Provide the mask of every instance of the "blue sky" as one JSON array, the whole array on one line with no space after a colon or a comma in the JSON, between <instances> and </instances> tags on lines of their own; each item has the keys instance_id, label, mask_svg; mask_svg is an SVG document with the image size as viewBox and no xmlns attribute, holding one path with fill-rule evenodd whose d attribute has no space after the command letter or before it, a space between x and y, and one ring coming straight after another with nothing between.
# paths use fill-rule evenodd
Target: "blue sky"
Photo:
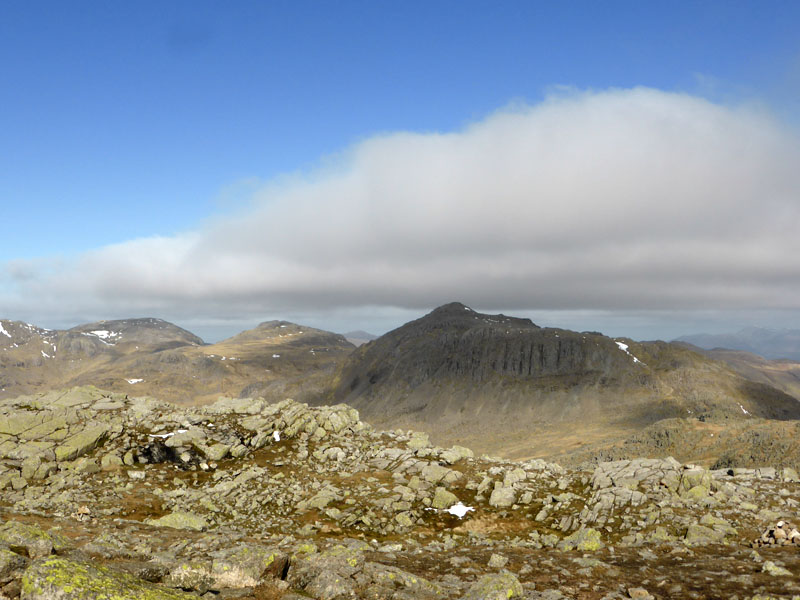
<instances>
[{"instance_id":1,"label":"blue sky","mask_svg":"<svg viewBox=\"0 0 800 600\"><path fill-rule=\"evenodd\" d=\"M75 264L111 245L144 239L208 238L231 219L267 218L270 204L285 206L287 193L348 169L370 142L408 132L424 135L461 133L510 107L537 107L553 95L588 94L643 88L709 102L714 107L767 116L771 127L795 137L800 115L800 7L797 2L354 2L7 2L0 4L0 190L4 228L0 241L0 316L66 324L72 319L120 316L123 312L146 310L202 328L216 322L246 323L289 313L335 327L359 326L379 328L395 324L387 314L414 315L435 298L348 300L334 302L338 317L283 289L251 290L263 298L262 306L235 304L216 294L204 311L183 314L180 293L128 303L105 294L63 295L52 273L74 273ZM652 323L668 322L675 312L716 308L711 298L705 305L597 303L564 308L586 311L668 311ZM783 322L797 299L767 306L755 300L728 307L731 311L773 311L767 321ZM494 302L475 294L485 307L535 311L537 306L521 306L518 294L506 301L500 284ZM280 213L294 227L315 212ZM470 296L468 284L441 289L441 301L448 292ZM69 300L37 305L33 293ZM560 308L555 297L540 305L546 311ZM665 325L653 325L653 334L666 333ZM733 325L725 317L711 328ZM355 209L371 210L369 201Z\"/></svg>"}]
</instances>

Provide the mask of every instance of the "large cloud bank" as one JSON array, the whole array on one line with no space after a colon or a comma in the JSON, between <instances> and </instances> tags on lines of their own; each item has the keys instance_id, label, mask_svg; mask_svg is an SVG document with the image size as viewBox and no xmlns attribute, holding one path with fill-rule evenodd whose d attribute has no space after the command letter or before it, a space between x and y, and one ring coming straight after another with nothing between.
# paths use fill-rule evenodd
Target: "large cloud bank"
<instances>
[{"instance_id":1,"label":"large cloud bank","mask_svg":"<svg viewBox=\"0 0 800 600\"><path fill-rule=\"evenodd\" d=\"M730 309L799 309L800 305L800 147L796 135L759 108L720 106L698 97L646 89L558 95L534 106L512 106L454 133L390 133L363 140L314 173L271 183L257 194L247 212L210 221L204 228L171 238L141 239L104 247L68 262L6 265L7 306L90 312L113 306L113 314L242 315L282 311L344 309L369 305L424 309L455 298L483 308L635 310Z\"/></svg>"}]
</instances>

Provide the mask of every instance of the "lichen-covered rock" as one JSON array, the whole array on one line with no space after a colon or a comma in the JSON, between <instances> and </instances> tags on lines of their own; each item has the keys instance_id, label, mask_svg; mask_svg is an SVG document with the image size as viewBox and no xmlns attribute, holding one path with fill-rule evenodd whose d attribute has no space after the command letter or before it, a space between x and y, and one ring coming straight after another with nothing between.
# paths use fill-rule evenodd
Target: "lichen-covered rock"
<instances>
[{"instance_id":1,"label":"lichen-covered rock","mask_svg":"<svg viewBox=\"0 0 800 600\"><path fill-rule=\"evenodd\" d=\"M773 576L793 576L792 572L785 568L775 564L773 561L765 561L762 567L762 572L766 573Z\"/></svg>"},{"instance_id":2,"label":"lichen-covered rock","mask_svg":"<svg viewBox=\"0 0 800 600\"><path fill-rule=\"evenodd\" d=\"M49 555L55 550L62 550L67 548L69 544L67 538L54 531L45 531L33 525L17 521L9 521L0 527L0 543L5 545L12 549L19 548L23 549L30 558L37 558Z\"/></svg>"},{"instance_id":3,"label":"lichen-covered rock","mask_svg":"<svg viewBox=\"0 0 800 600\"><path fill-rule=\"evenodd\" d=\"M472 585L469 589L466 594L461 597L461 600L508 600L512 598L522 597L524 592L522 586L517 577L508 571L504 571L498 574L492 574L484 576Z\"/></svg>"},{"instance_id":4,"label":"lichen-covered rock","mask_svg":"<svg viewBox=\"0 0 800 600\"><path fill-rule=\"evenodd\" d=\"M431 507L437 509L443 509L448 508L458 502L458 498L452 493L441 487L437 487L432 502Z\"/></svg>"},{"instance_id":5,"label":"lichen-covered rock","mask_svg":"<svg viewBox=\"0 0 800 600\"><path fill-rule=\"evenodd\" d=\"M174 590L170 590L119 571L83 562L74 561L59 557L50 557L34 561L23 574L21 600L188 600L197 596Z\"/></svg>"},{"instance_id":6,"label":"lichen-covered rock","mask_svg":"<svg viewBox=\"0 0 800 600\"><path fill-rule=\"evenodd\" d=\"M1 584L9 580L13 575L26 567L28 560L23 556L4 548L0 548L0 584Z\"/></svg>"},{"instance_id":7,"label":"lichen-covered rock","mask_svg":"<svg viewBox=\"0 0 800 600\"><path fill-rule=\"evenodd\" d=\"M298 557L288 572L288 581L293 587L303 590L312 597L321 600L337 600L343 598L355 597L356 582L351 578L364 567L364 555L362 549L349 547L342 545L338 545L323 552Z\"/></svg>"},{"instance_id":8,"label":"lichen-covered rock","mask_svg":"<svg viewBox=\"0 0 800 600\"><path fill-rule=\"evenodd\" d=\"M231 550L222 550L216 553L213 560L211 572L214 581L215 589L226 588L256 587L263 578L283 578L288 567L288 555L273 548L249 544L237 545Z\"/></svg>"},{"instance_id":9,"label":"lichen-covered rock","mask_svg":"<svg viewBox=\"0 0 800 600\"><path fill-rule=\"evenodd\" d=\"M109 432L108 428L102 424L84 429L66 439L56 447L55 452L56 459L60 462L72 460L85 454L99 445L107 436Z\"/></svg>"},{"instance_id":10,"label":"lichen-covered rock","mask_svg":"<svg viewBox=\"0 0 800 600\"><path fill-rule=\"evenodd\" d=\"M605 545L601 539L600 531L590 528L585 528L577 531L562 540L557 545L558 548L565 551L575 550L584 551L594 551L602 549Z\"/></svg>"},{"instance_id":11,"label":"lichen-covered rock","mask_svg":"<svg viewBox=\"0 0 800 600\"><path fill-rule=\"evenodd\" d=\"M175 564L173 564L163 582L168 587L195 591L201 594L205 593L213 587L214 583L214 578L212 574L212 564L208 561L182 561Z\"/></svg>"}]
</instances>

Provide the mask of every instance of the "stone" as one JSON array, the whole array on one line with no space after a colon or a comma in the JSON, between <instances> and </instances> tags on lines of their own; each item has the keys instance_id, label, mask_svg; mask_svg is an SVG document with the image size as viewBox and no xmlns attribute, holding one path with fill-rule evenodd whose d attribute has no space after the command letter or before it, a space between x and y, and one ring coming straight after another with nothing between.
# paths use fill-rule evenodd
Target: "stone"
<instances>
[{"instance_id":1,"label":"stone","mask_svg":"<svg viewBox=\"0 0 800 600\"><path fill-rule=\"evenodd\" d=\"M693 524L688 527L687 532L684 538L684 543L689 546L704 545L717 543L721 543L725 537L725 532L717 530L697 524Z\"/></svg>"},{"instance_id":2,"label":"stone","mask_svg":"<svg viewBox=\"0 0 800 600\"><path fill-rule=\"evenodd\" d=\"M475 582L461 598L461 600L508 600L515 598L523 597L524 592L521 584L517 578L511 573L506 570L498 574L485 575Z\"/></svg>"},{"instance_id":3,"label":"stone","mask_svg":"<svg viewBox=\"0 0 800 600\"><path fill-rule=\"evenodd\" d=\"M411 437L411 438L407 443L407 447L411 450L416 451L425 448L430 447L430 443L428 434L423 432L414 432Z\"/></svg>"},{"instance_id":4,"label":"stone","mask_svg":"<svg viewBox=\"0 0 800 600\"><path fill-rule=\"evenodd\" d=\"M451 507L459 501L455 495L442 487L437 487L432 502L431 507L437 509L445 509Z\"/></svg>"},{"instance_id":5,"label":"stone","mask_svg":"<svg viewBox=\"0 0 800 600\"><path fill-rule=\"evenodd\" d=\"M265 578L282 579L288 566L289 558L287 554L276 549L252 544L243 544L235 547L231 550L224 550L216 553L212 565L211 573L214 580L215 589L255 587Z\"/></svg>"},{"instance_id":6,"label":"stone","mask_svg":"<svg viewBox=\"0 0 800 600\"><path fill-rule=\"evenodd\" d=\"M224 459L229 453L231 449L231 446L223 443L217 443L210 446L203 446L201 451L202 451L206 459L212 461L219 461Z\"/></svg>"},{"instance_id":7,"label":"stone","mask_svg":"<svg viewBox=\"0 0 800 600\"><path fill-rule=\"evenodd\" d=\"M57 446L55 450L56 461L60 462L72 460L85 454L99 445L104 441L109 432L107 427L102 425L87 428L77 433L66 439Z\"/></svg>"},{"instance_id":8,"label":"stone","mask_svg":"<svg viewBox=\"0 0 800 600\"><path fill-rule=\"evenodd\" d=\"M500 487L493 490L490 497L489 502L490 505L495 507L504 508L512 506L516 500L516 491L511 487Z\"/></svg>"},{"instance_id":9,"label":"stone","mask_svg":"<svg viewBox=\"0 0 800 600\"><path fill-rule=\"evenodd\" d=\"M455 472L450 469L436 464L429 464L422 468L421 475L422 479L430 483L435 483L445 482L450 475Z\"/></svg>"},{"instance_id":10,"label":"stone","mask_svg":"<svg viewBox=\"0 0 800 600\"><path fill-rule=\"evenodd\" d=\"M448 464L453 464L461 460L474 457L474 453L468 448L461 446L455 445L439 454L439 459Z\"/></svg>"},{"instance_id":11,"label":"stone","mask_svg":"<svg viewBox=\"0 0 800 600\"><path fill-rule=\"evenodd\" d=\"M800 477L795 469L790 467L784 467L781 472L781 480L785 482L796 482L800 481Z\"/></svg>"},{"instance_id":12,"label":"stone","mask_svg":"<svg viewBox=\"0 0 800 600\"><path fill-rule=\"evenodd\" d=\"M34 561L24 574L22 580L22 600L189 600L197 596L174 590L170 590L123 572L100 566L59 557L50 557Z\"/></svg>"},{"instance_id":13,"label":"stone","mask_svg":"<svg viewBox=\"0 0 800 600\"><path fill-rule=\"evenodd\" d=\"M556 547L564 551L576 550L583 551L594 551L602 549L605 545L601 539L600 531L590 528L581 529L568 536L559 542Z\"/></svg>"},{"instance_id":14,"label":"stone","mask_svg":"<svg viewBox=\"0 0 800 600\"><path fill-rule=\"evenodd\" d=\"M123 459L116 454L107 454L102 456L100 464L101 468L105 470L114 469L123 466Z\"/></svg>"},{"instance_id":15,"label":"stone","mask_svg":"<svg viewBox=\"0 0 800 600\"><path fill-rule=\"evenodd\" d=\"M203 594L212 589L214 582L214 578L211 573L211 564L207 561L182 561L174 564L163 581L164 585L175 588L194 591Z\"/></svg>"},{"instance_id":16,"label":"stone","mask_svg":"<svg viewBox=\"0 0 800 600\"><path fill-rule=\"evenodd\" d=\"M773 576L786 576L793 577L792 573L787 569L776 564L772 561L765 561L762 567L762 572L767 573Z\"/></svg>"},{"instance_id":17,"label":"stone","mask_svg":"<svg viewBox=\"0 0 800 600\"><path fill-rule=\"evenodd\" d=\"M508 558L504 556L499 554L493 553L490 558L487 564L490 568L501 568L505 567L508 562Z\"/></svg>"},{"instance_id":18,"label":"stone","mask_svg":"<svg viewBox=\"0 0 800 600\"><path fill-rule=\"evenodd\" d=\"M207 521L203 518L192 513L179 511L171 513L157 519L149 519L144 522L159 527L168 527L176 529L185 529L199 531L205 530L208 526Z\"/></svg>"},{"instance_id":19,"label":"stone","mask_svg":"<svg viewBox=\"0 0 800 600\"><path fill-rule=\"evenodd\" d=\"M5 548L0 548L0 583L7 581L12 575L23 570L28 565L28 560L19 554Z\"/></svg>"},{"instance_id":20,"label":"stone","mask_svg":"<svg viewBox=\"0 0 800 600\"><path fill-rule=\"evenodd\" d=\"M37 558L50 555L55 550L65 550L69 544L67 538L56 532L45 531L34 525L17 521L9 521L0 528L0 544L4 544L11 549L20 548L24 549L28 556L32 558Z\"/></svg>"}]
</instances>

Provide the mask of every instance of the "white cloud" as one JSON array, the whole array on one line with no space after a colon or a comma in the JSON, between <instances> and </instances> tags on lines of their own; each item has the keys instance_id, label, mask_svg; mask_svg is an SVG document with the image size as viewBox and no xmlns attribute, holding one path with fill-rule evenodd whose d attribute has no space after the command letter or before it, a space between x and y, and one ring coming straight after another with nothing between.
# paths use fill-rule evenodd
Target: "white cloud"
<instances>
[{"instance_id":1,"label":"white cloud","mask_svg":"<svg viewBox=\"0 0 800 600\"><path fill-rule=\"evenodd\" d=\"M457 299L483 308L589 310L800 309L800 144L795 133L759 108L716 105L701 98L646 89L556 95L538 105L509 107L455 133L398 133L375 136L352 147L319 172L272 183L256 193L251 207L238 215L209 222L203 229L171 238L140 239L97 249L55 269L16 264L13 290L3 301L5 306L119 314L165 313L193 318L305 311L343 310L366 305L417 309Z\"/></svg>"}]
</instances>

